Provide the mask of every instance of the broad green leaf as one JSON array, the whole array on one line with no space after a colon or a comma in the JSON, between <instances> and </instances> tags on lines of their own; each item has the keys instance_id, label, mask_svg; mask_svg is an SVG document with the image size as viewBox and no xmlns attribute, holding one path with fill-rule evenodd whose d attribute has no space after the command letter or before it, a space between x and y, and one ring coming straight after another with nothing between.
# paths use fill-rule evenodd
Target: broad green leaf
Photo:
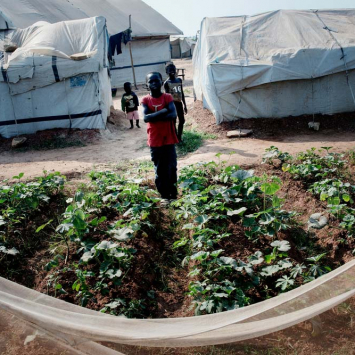
<instances>
[{"instance_id":1,"label":"broad green leaf","mask_svg":"<svg viewBox=\"0 0 355 355\"><path fill-rule=\"evenodd\" d=\"M219 260L222 261L223 264L225 264L233 266L237 266L237 264L236 260L230 257L220 257Z\"/></svg>"},{"instance_id":2,"label":"broad green leaf","mask_svg":"<svg viewBox=\"0 0 355 355\"><path fill-rule=\"evenodd\" d=\"M269 264L274 260L276 259L276 255L273 253L272 254L266 255L265 256L265 261L268 265Z\"/></svg>"},{"instance_id":3,"label":"broad green leaf","mask_svg":"<svg viewBox=\"0 0 355 355\"><path fill-rule=\"evenodd\" d=\"M322 201L326 201L328 197L329 197L327 193L323 192L322 192L320 196L320 200Z\"/></svg>"},{"instance_id":4,"label":"broad green leaf","mask_svg":"<svg viewBox=\"0 0 355 355\"><path fill-rule=\"evenodd\" d=\"M274 195L281 187L281 185L275 182L270 182L272 183L265 183L260 186L261 191L265 193L267 195Z\"/></svg>"},{"instance_id":5,"label":"broad green leaf","mask_svg":"<svg viewBox=\"0 0 355 355\"><path fill-rule=\"evenodd\" d=\"M209 252L200 251L200 252L193 254L191 257L192 260L206 260L210 254Z\"/></svg>"},{"instance_id":6,"label":"broad green leaf","mask_svg":"<svg viewBox=\"0 0 355 355\"><path fill-rule=\"evenodd\" d=\"M281 287L281 290L285 290L294 284L294 280L286 276L282 276L284 277L278 279L276 285L276 287Z\"/></svg>"},{"instance_id":7,"label":"broad green leaf","mask_svg":"<svg viewBox=\"0 0 355 355\"><path fill-rule=\"evenodd\" d=\"M84 262L88 262L90 260L94 257L95 253L91 251L86 251L88 252L85 252L82 256L80 260Z\"/></svg>"},{"instance_id":8,"label":"broad green leaf","mask_svg":"<svg viewBox=\"0 0 355 355\"><path fill-rule=\"evenodd\" d=\"M19 251L15 248L8 249L3 246L0 246L0 252L2 252L9 255L15 255L19 253Z\"/></svg>"},{"instance_id":9,"label":"broad green leaf","mask_svg":"<svg viewBox=\"0 0 355 355\"><path fill-rule=\"evenodd\" d=\"M74 198L75 200L75 202L81 203L84 197L84 193L81 191L77 191Z\"/></svg>"},{"instance_id":10,"label":"broad green leaf","mask_svg":"<svg viewBox=\"0 0 355 355\"><path fill-rule=\"evenodd\" d=\"M290 276L294 278L303 274L303 271L306 267L302 264L298 264L293 268L291 270Z\"/></svg>"},{"instance_id":11,"label":"broad green leaf","mask_svg":"<svg viewBox=\"0 0 355 355\"><path fill-rule=\"evenodd\" d=\"M231 174L231 177L235 178L241 181L254 176L254 170L247 170L249 171L243 170L239 170Z\"/></svg>"},{"instance_id":12,"label":"broad green leaf","mask_svg":"<svg viewBox=\"0 0 355 355\"><path fill-rule=\"evenodd\" d=\"M57 232L62 234L69 231L73 226L73 224L71 223L63 223L65 224L60 224L56 229Z\"/></svg>"},{"instance_id":13,"label":"broad green leaf","mask_svg":"<svg viewBox=\"0 0 355 355\"><path fill-rule=\"evenodd\" d=\"M273 241L275 242L271 243L271 246L275 247L280 251L285 251L285 252L291 249L291 247L289 242L285 240L281 240L283 241Z\"/></svg>"},{"instance_id":14,"label":"broad green leaf","mask_svg":"<svg viewBox=\"0 0 355 355\"><path fill-rule=\"evenodd\" d=\"M258 251L256 252L248 258L250 264L252 265L256 265L261 264L264 260L264 258L262 252Z\"/></svg>"},{"instance_id":15,"label":"broad green leaf","mask_svg":"<svg viewBox=\"0 0 355 355\"><path fill-rule=\"evenodd\" d=\"M105 306L111 309L115 309L121 305L122 303L119 301L114 301L112 302L105 305Z\"/></svg>"},{"instance_id":16,"label":"broad green leaf","mask_svg":"<svg viewBox=\"0 0 355 355\"><path fill-rule=\"evenodd\" d=\"M320 261L326 254L327 253L323 253L312 257L307 258L306 260L311 262L316 263Z\"/></svg>"},{"instance_id":17,"label":"broad green leaf","mask_svg":"<svg viewBox=\"0 0 355 355\"><path fill-rule=\"evenodd\" d=\"M36 229L36 233L38 233L42 230L54 220L49 220L48 222L42 225Z\"/></svg>"},{"instance_id":18,"label":"broad green leaf","mask_svg":"<svg viewBox=\"0 0 355 355\"><path fill-rule=\"evenodd\" d=\"M97 250L107 250L117 247L117 244L115 243L113 243L109 241L103 241L94 246L94 248Z\"/></svg>"},{"instance_id":19,"label":"broad green leaf","mask_svg":"<svg viewBox=\"0 0 355 355\"><path fill-rule=\"evenodd\" d=\"M96 227L98 224L98 218L96 217L91 221L89 222L89 226L90 225L94 227Z\"/></svg>"},{"instance_id":20,"label":"broad green leaf","mask_svg":"<svg viewBox=\"0 0 355 355\"><path fill-rule=\"evenodd\" d=\"M197 268L194 269L190 272L189 272L188 276L190 277L194 277L199 275L201 270Z\"/></svg>"},{"instance_id":21,"label":"broad green leaf","mask_svg":"<svg viewBox=\"0 0 355 355\"><path fill-rule=\"evenodd\" d=\"M339 197L333 197L328 199L328 204L333 205L339 205L340 203L341 202Z\"/></svg>"},{"instance_id":22,"label":"broad green leaf","mask_svg":"<svg viewBox=\"0 0 355 355\"><path fill-rule=\"evenodd\" d=\"M123 227L125 228L118 229L114 229L109 231L109 234L113 236L116 239L120 241L126 241L132 238L134 234L134 230L128 227Z\"/></svg>"},{"instance_id":23,"label":"broad green leaf","mask_svg":"<svg viewBox=\"0 0 355 355\"><path fill-rule=\"evenodd\" d=\"M99 224L102 223L107 220L107 217L106 216L102 216L98 221Z\"/></svg>"},{"instance_id":24,"label":"broad green leaf","mask_svg":"<svg viewBox=\"0 0 355 355\"><path fill-rule=\"evenodd\" d=\"M212 257L217 257L224 251L223 249L219 249L219 250L212 251L211 254Z\"/></svg>"},{"instance_id":25,"label":"broad green leaf","mask_svg":"<svg viewBox=\"0 0 355 355\"><path fill-rule=\"evenodd\" d=\"M279 265L281 269L287 269L292 267L293 266L292 262L291 262L287 259L285 260L281 260L278 262L278 266Z\"/></svg>"},{"instance_id":26,"label":"broad green leaf","mask_svg":"<svg viewBox=\"0 0 355 355\"><path fill-rule=\"evenodd\" d=\"M109 269L106 273L106 274L110 279L117 278L121 277L122 275L122 271L118 269L117 270L113 269Z\"/></svg>"},{"instance_id":27,"label":"broad green leaf","mask_svg":"<svg viewBox=\"0 0 355 355\"><path fill-rule=\"evenodd\" d=\"M184 238L179 240L175 242L174 241L173 247L174 249L177 248L187 245L189 243L189 239L186 239Z\"/></svg>"},{"instance_id":28,"label":"broad green leaf","mask_svg":"<svg viewBox=\"0 0 355 355\"><path fill-rule=\"evenodd\" d=\"M351 198L350 197L348 194L343 194L342 197L345 202L349 202Z\"/></svg>"},{"instance_id":29,"label":"broad green leaf","mask_svg":"<svg viewBox=\"0 0 355 355\"><path fill-rule=\"evenodd\" d=\"M206 215L202 215L197 217L196 217L194 221L196 223L200 225L205 224L210 218L210 217Z\"/></svg>"},{"instance_id":30,"label":"broad green leaf","mask_svg":"<svg viewBox=\"0 0 355 355\"><path fill-rule=\"evenodd\" d=\"M263 213L260 218L259 224L260 223L262 225L267 225L271 223L275 220L275 217L273 216L269 213Z\"/></svg>"},{"instance_id":31,"label":"broad green leaf","mask_svg":"<svg viewBox=\"0 0 355 355\"><path fill-rule=\"evenodd\" d=\"M272 266L268 266L262 269L262 272L259 274L262 276L271 276L279 271L280 271L280 267L277 265L270 265Z\"/></svg>"},{"instance_id":32,"label":"broad green leaf","mask_svg":"<svg viewBox=\"0 0 355 355\"><path fill-rule=\"evenodd\" d=\"M228 294L226 293L214 293L213 296L219 298L228 298Z\"/></svg>"},{"instance_id":33,"label":"broad green leaf","mask_svg":"<svg viewBox=\"0 0 355 355\"><path fill-rule=\"evenodd\" d=\"M243 207L237 210L229 211L227 213L228 216L241 215L248 209L245 207Z\"/></svg>"}]
</instances>

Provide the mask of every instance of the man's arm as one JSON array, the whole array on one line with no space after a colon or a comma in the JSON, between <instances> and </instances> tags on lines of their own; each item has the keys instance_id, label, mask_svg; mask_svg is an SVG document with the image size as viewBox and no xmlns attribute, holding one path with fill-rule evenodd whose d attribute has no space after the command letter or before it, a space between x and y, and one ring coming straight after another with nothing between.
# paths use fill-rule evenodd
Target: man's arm
<instances>
[{"instance_id":1,"label":"man's arm","mask_svg":"<svg viewBox=\"0 0 355 355\"><path fill-rule=\"evenodd\" d=\"M186 103L185 98L183 87L182 81L180 78L181 82L181 89L182 97L182 101L184 105L184 111L186 115L187 113L187 107Z\"/></svg>"},{"instance_id":2,"label":"man's arm","mask_svg":"<svg viewBox=\"0 0 355 355\"><path fill-rule=\"evenodd\" d=\"M150 111L147 105L143 104L142 103L143 108L144 118L144 122L149 123L147 122L153 123L161 121L170 121L175 120L177 116L175 106L173 102L169 102L168 108L165 108L159 111L152 113Z\"/></svg>"},{"instance_id":3,"label":"man's arm","mask_svg":"<svg viewBox=\"0 0 355 355\"><path fill-rule=\"evenodd\" d=\"M126 112L124 111L126 111L125 102L124 96L123 95L121 101L121 105L122 111Z\"/></svg>"},{"instance_id":4,"label":"man's arm","mask_svg":"<svg viewBox=\"0 0 355 355\"><path fill-rule=\"evenodd\" d=\"M170 93L170 90L169 85L167 81L165 81L164 86L165 93Z\"/></svg>"},{"instance_id":5,"label":"man's arm","mask_svg":"<svg viewBox=\"0 0 355 355\"><path fill-rule=\"evenodd\" d=\"M137 95L135 95L133 96L134 104L137 106L139 106L139 100Z\"/></svg>"}]
</instances>

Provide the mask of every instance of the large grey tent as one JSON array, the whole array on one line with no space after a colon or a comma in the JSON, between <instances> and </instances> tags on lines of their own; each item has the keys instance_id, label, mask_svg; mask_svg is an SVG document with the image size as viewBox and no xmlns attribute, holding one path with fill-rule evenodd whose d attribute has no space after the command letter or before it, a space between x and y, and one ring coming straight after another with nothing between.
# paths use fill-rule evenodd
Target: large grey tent
<instances>
[{"instance_id":1,"label":"large grey tent","mask_svg":"<svg viewBox=\"0 0 355 355\"><path fill-rule=\"evenodd\" d=\"M164 17L152 8L140 0L48 0L44 1L36 0L0 0L0 10L13 22L16 27L24 28L33 24L38 21L45 21L51 23L89 17L102 16L106 18L109 35L115 35L122 31L122 24L129 28L129 15L132 15L132 51L136 74L137 82L143 84L147 72L155 70L165 74L165 64L171 60L169 37L175 34L182 34L182 32ZM121 87L125 81L133 81L130 56L128 46L122 45L122 54L114 56L115 65L111 70L111 82L113 87Z\"/></svg>"},{"instance_id":2,"label":"large grey tent","mask_svg":"<svg viewBox=\"0 0 355 355\"><path fill-rule=\"evenodd\" d=\"M2 41L0 37L0 49L5 55L0 61L0 135L7 138L22 134L33 133L39 130L58 128L105 128L112 101L108 70L107 48L108 44L107 37L106 20L102 17L96 17L51 24L41 21L25 29L8 30L0 31L6 33ZM3 51L12 47L12 52L8 53Z\"/></svg>"},{"instance_id":3,"label":"large grey tent","mask_svg":"<svg viewBox=\"0 0 355 355\"><path fill-rule=\"evenodd\" d=\"M219 123L240 118L274 117L295 116L314 113L329 114L340 112L353 111L355 107L354 93L355 89L355 9L342 9L340 10L283 10L265 13L253 16L245 16L204 19L201 25L200 38L194 54L194 87L197 99L203 100L204 106L210 109Z\"/></svg>"},{"instance_id":4,"label":"large grey tent","mask_svg":"<svg viewBox=\"0 0 355 355\"><path fill-rule=\"evenodd\" d=\"M184 37L175 36L171 36L170 39L171 53L171 57L174 59L187 58L191 58L193 54L196 42L190 38Z\"/></svg>"}]
</instances>

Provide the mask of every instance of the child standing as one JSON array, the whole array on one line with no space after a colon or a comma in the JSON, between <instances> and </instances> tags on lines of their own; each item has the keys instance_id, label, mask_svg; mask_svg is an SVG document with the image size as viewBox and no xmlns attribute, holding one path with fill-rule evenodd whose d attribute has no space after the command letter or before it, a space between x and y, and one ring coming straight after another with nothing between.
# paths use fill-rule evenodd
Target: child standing
<instances>
[{"instance_id":1,"label":"child standing","mask_svg":"<svg viewBox=\"0 0 355 355\"><path fill-rule=\"evenodd\" d=\"M177 159L175 145L178 141L176 134L175 124L174 123L177 115L172 96L161 91L163 83L162 77L159 72L152 72L147 75L146 80L151 93L142 99L142 103L144 114L144 120L147 124L148 144L150 146L151 158L155 166L156 179L155 180L156 186L164 201L161 201L165 204L177 198Z\"/></svg>"},{"instance_id":2,"label":"child standing","mask_svg":"<svg viewBox=\"0 0 355 355\"><path fill-rule=\"evenodd\" d=\"M132 90L131 83L127 81L124 85L125 94L123 94L121 101L121 103L122 111L126 112L126 116L130 121L131 125L130 129L133 129L133 120L136 120L136 125L139 129L140 128L139 123L139 115L138 111L139 101L137 96Z\"/></svg>"},{"instance_id":3,"label":"child standing","mask_svg":"<svg viewBox=\"0 0 355 355\"><path fill-rule=\"evenodd\" d=\"M185 121L184 113L187 114L187 108L183 88L182 82L181 78L176 77L176 66L173 64L168 64L166 67L166 72L169 77L165 82L164 85L165 92L172 94L177 113L179 124L178 122L177 136L180 143L182 139L183 128Z\"/></svg>"}]
</instances>

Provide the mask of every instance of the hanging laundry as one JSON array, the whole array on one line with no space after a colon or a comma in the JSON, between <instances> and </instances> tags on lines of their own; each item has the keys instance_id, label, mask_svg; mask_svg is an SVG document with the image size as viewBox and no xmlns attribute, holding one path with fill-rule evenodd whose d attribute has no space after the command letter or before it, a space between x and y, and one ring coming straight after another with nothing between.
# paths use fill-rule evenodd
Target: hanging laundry
<instances>
[{"instance_id":1,"label":"hanging laundry","mask_svg":"<svg viewBox=\"0 0 355 355\"><path fill-rule=\"evenodd\" d=\"M115 55L115 52L117 52L117 55L121 54L122 52L121 46L123 33L122 31L121 33L119 33L110 37L109 44L109 54L111 57Z\"/></svg>"}]
</instances>

